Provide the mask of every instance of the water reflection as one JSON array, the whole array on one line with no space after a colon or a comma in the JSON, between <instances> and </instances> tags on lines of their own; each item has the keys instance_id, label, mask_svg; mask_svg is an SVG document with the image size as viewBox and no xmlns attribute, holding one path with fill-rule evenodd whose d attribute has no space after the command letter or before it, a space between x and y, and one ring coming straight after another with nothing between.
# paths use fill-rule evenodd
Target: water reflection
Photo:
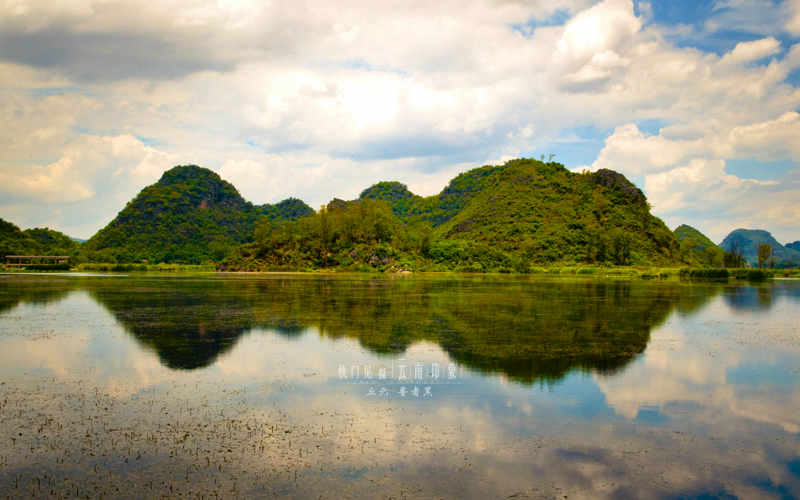
<instances>
[{"instance_id":1,"label":"water reflection","mask_svg":"<svg viewBox=\"0 0 800 500\"><path fill-rule=\"evenodd\" d=\"M107 287L89 287L92 296L116 317L116 318L137 341L155 351L164 366L173 369L192 370L209 366L215 362L219 356L230 350L242 335L253 326L253 307L232 292L222 280L153 280L138 282L130 289L124 291Z\"/></svg>"},{"instance_id":2,"label":"water reflection","mask_svg":"<svg viewBox=\"0 0 800 500\"><path fill-rule=\"evenodd\" d=\"M6 281L0 291L5 300L16 294L21 305L0 315L0 417L0 497L47 497L40 485L57 485L51 497L107 492L105 496L236 497L276 496L301 498L406 496L446 498L552 497L587 498L789 498L800 495L797 440L800 429L800 331L796 317L800 288L794 283L770 283L770 301L731 301L731 297L760 296L762 286L693 282L640 282L432 277L401 279L273 277L257 279L130 278L107 281L81 279L52 285ZM392 363L401 358L425 363L456 360L470 372L462 385L439 389L430 400L391 397L370 399L358 385L342 385L335 374L337 365ZM27 286L63 293L36 306L25 292Z\"/></svg>"},{"instance_id":3,"label":"water reflection","mask_svg":"<svg viewBox=\"0 0 800 500\"><path fill-rule=\"evenodd\" d=\"M651 330L662 323L675 307L686 313L695 311L723 290L722 286L703 285L702 293L680 282L648 283L565 280L557 281L443 278L389 280L354 277L343 279L312 279L292 277L277 277L257 280L187 279L166 280L131 278L111 284L107 281L87 280L72 284L74 290L87 290L141 343L154 351L168 368L189 370L207 367L235 345L240 336L254 328L267 328L292 338L311 327L332 338L352 338L374 353L395 357L415 343L425 341L436 343L456 361L483 373L499 373L512 380L527 384L557 381L574 369L611 374L621 369L646 349Z\"/></svg>"},{"instance_id":4,"label":"water reflection","mask_svg":"<svg viewBox=\"0 0 800 500\"><path fill-rule=\"evenodd\" d=\"M773 286L765 285L760 286L730 287L723 296L727 304L733 309L739 311L750 311L754 312L764 310L769 310L772 305L775 290Z\"/></svg>"}]
</instances>

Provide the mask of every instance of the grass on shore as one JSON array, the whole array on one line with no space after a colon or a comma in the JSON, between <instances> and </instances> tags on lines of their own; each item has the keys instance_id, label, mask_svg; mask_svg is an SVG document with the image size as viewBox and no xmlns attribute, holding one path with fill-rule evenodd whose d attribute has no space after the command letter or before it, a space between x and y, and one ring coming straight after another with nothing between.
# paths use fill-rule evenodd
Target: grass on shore
<instances>
[{"instance_id":1,"label":"grass on shore","mask_svg":"<svg viewBox=\"0 0 800 500\"><path fill-rule=\"evenodd\" d=\"M653 268L637 266L604 267L596 266L567 266L550 268L536 267L530 268L529 274L540 275L576 275L606 277L624 277L650 279L655 278L680 277L682 279L735 279L753 281L762 281L773 278L800 278L800 269L754 269L744 268L738 269L716 268ZM77 266L77 271L110 272L216 272L216 267L212 264L189 265L185 264L126 264L104 263L84 263ZM374 273L379 272L368 266L351 266L345 269L315 271L311 269L276 266L268 268L267 272L367 272ZM21 271L66 271L65 266L37 265L27 267ZM459 273L480 273L482 270L464 267L450 272ZM4 266L0 266L2 270L11 271Z\"/></svg>"}]
</instances>

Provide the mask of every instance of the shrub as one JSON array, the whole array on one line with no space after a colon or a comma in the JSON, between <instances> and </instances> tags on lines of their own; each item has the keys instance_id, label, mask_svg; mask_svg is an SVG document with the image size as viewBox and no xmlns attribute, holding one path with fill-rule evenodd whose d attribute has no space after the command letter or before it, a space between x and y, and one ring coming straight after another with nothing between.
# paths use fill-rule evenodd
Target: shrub
<instances>
[{"instance_id":1,"label":"shrub","mask_svg":"<svg viewBox=\"0 0 800 500\"><path fill-rule=\"evenodd\" d=\"M683 278L695 278L718 279L728 279L731 275L730 269L725 268L680 268L680 276Z\"/></svg>"},{"instance_id":2,"label":"shrub","mask_svg":"<svg viewBox=\"0 0 800 500\"><path fill-rule=\"evenodd\" d=\"M24 267L25 270L40 271L69 271L70 268L69 264L32 264Z\"/></svg>"},{"instance_id":3,"label":"shrub","mask_svg":"<svg viewBox=\"0 0 800 500\"><path fill-rule=\"evenodd\" d=\"M733 277L737 279L745 279L749 281L764 281L772 275L769 272L763 269L737 269L733 271Z\"/></svg>"},{"instance_id":4,"label":"shrub","mask_svg":"<svg viewBox=\"0 0 800 500\"><path fill-rule=\"evenodd\" d=\"M455 272L460 273L483 273L484 271L481 265L477 263L472 264L459 266L455 270Z\"/></svg>"}]
</instances>

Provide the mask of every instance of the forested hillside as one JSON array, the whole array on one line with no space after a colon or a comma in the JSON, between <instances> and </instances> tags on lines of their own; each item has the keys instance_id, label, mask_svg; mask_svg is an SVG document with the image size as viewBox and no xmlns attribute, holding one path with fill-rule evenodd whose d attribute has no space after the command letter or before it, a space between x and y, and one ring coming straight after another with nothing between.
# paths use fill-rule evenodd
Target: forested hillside
<instances>
[{"instance_id":1,"label":"forested hillside","mask_svg":"<svg viewBox=\"0 0 800 500\"><path fill-rule=\"evenodd\" d=\"M290 199L275 205L256 206L244 200L234 186L223 180L213 171L193 165L176 167L164 173L158 182L143 189L118 215L114 220L85 243L87 256L101 251L119 262L139 262L146 259L152 262L174 262L193 263L221 259L233 248L252 239L257 223L261 219L270 220L291 220L314 212L300 200Z\"/></svg>"},{"instance_id":2,"label":"forested hillside","mask_svg":"<svg viewBox=\"0 0 800 500\"><path fill-rule=\"evenodd\" d=\"M68 255L73 259L80 255L81 243L74 241L62 233L45 228L28 229L23 231L13 223L0 219L0 257L7 255Z\"/></svg>"},{"instance_id":3,"label":"forested hillside","mask_svg":"<svg viewBox=\"0 0 800 500\"><path fill-rule=\"evenodd\" d=\"M441 239L483 244L520 256L535 264L547 264L558 262L608 262L616 264L665 265L677 262L674 252L679 248L674 236L661 220L651 215L645 195L622 175L609 170L581 174L568 171L563 165L523 159L510 162L495 171L492 182L475 194L462 210L436 230Z\"/></svg>"},{"instance_id":4,"label":"forested hillside","mask_svg":"<svg viewBox=\"0 0 800 500\"><path fill-rule=\"evenodd\" d=\"M674 233L680 245L679 255L684 263L691 265L706 265L714 267L719 265L723 262L725 251L698 230L690 226L684 224L675 229Z\"/></svg>"},{"instance_id":5,"label":"forested hillside","mask_svg":"<svg viewBox=\"0 0 800 500\"><path fill-rule=\"evenodd\" d=\"M264 223L255 232L253 241L240 248L222 264L225 269L259 270L289 268L311 269L322 268L397 270L527 271L531 266L558 264L679 265L678 242L662 221L651 214L645 195L620 174L607 170L582 174L570 172L560 164L521 159L499 166L487 166L459 175L438 195L424 198L413 194L400 182L383 182L364 190L358 200L348 202L336 199L323 210L294 222Z\"/></svg>"}]
</instances>

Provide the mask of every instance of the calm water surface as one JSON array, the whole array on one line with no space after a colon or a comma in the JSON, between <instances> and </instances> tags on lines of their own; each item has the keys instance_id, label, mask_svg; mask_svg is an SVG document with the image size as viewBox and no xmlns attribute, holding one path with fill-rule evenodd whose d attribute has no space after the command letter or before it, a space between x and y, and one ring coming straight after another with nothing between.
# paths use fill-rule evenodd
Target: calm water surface
<instances>
[{"instance_id":1,"label":"calm water surface","mask_svg":"<svg viewBox=\"0 0 800 500\"><path fill-rule=\"evenodd\" d=\"M399 277L282 275L242 276L110 276L0 275L0 498L800 498L800 281L776 281L761 285L724 282L582 280L538 277L403 276Z\"/></svg>"}]
</instances>

